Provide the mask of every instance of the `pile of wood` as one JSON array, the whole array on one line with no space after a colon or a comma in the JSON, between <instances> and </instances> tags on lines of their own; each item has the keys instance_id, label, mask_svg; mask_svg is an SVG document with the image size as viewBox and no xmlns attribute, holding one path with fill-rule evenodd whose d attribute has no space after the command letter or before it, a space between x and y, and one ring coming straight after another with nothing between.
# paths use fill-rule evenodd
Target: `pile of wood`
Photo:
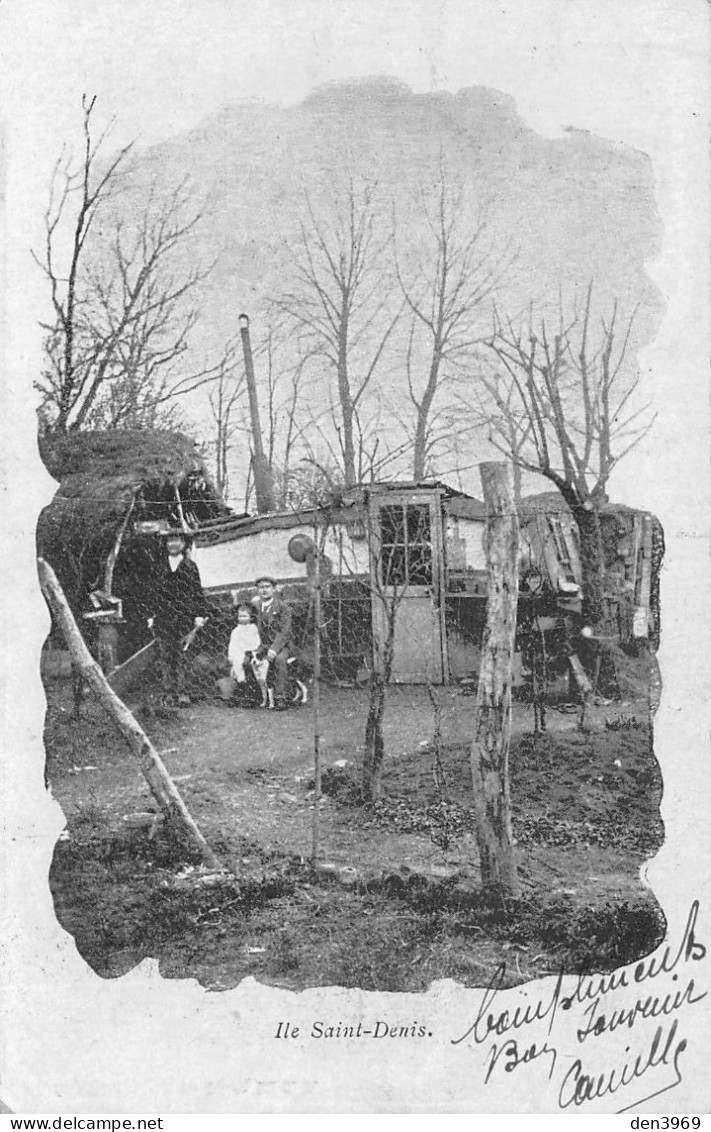
<instances>
[{"instance_id":1,"label":"pile of wood","mask_svg":"<svg viewBox=\"0 0 711 1132\"><path fill-rule=\"evenodd\" d=\"M664 550L663 530L659 521L654 515L622 505L604 502L599 509L605 565L605 588L612 626L619 643L625 645L638 640L648 640L654 649L658 648L660 627L659 576ZM564 599L575 600L581 593L582 576L577 537L577 528L570 510L557 492L524 498L520 508L524 561L523 570L528 563L542 571L547 588Z\"/></svg>"}]
</instances>

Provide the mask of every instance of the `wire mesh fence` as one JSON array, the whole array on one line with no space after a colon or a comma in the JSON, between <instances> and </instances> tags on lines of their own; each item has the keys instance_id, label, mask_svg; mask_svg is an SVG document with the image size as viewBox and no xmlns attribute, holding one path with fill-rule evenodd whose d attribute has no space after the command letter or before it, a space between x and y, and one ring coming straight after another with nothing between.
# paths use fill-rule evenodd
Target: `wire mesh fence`
<instances>
[{"instance_id":1,"label":"wire mesh fence","mask_svg":"<svg viewBox=\"0 0 711 1132\"><path fill-rule=\"evenodd\" d=\"M278 706L280 700L294 707L307 704L313 674L315 643L314 589L309 580L279 584L277 578L267 578L258 586L256 568L254 581L213 592L203 589L191 539L176 534L173 539L164 535L140 535L128 540L116 565L113 582L114 605L107 607L105 595L98 593L100 609L93 608L89 593L74 611L91 652L101 662L118 691L139 689L147 696L173 706L197 700L243 706ZM320 634L322 679L337 685L351 685L367 680L371 653L371 612L368 585L356 576L325 580L321 601ZM48 679L69 675L69 663L56 633L51 634L42 669Z\"/></svg>"},{"instance_id":2,"label":"wire mesh fence","mask_svg":"<svg viewBox=\"0 0 711 1132\"><path fill-rule=\"evenodd\" d=\"M297 577L270 576L271 593L259 594L259 546L250 554L248 537L241 541L241 576L249 569L254 578L203 589L199 571L202 531L196 541L173 527L173 546L166 530L151 531L129 524L112 568L111 594L96 583L115 539L104 538L101 568L72 590L72 604L90 648L119 691L134 686L171 705L193 700L244 706L302 706L309 701L317 636L321 655L321 680L340 686L367 684L375 668L383 664L383 646L391 632L392 655L388 681L424 683L475 682L486 611L486 574L460 560L459 530L438 522L436 502L402 502L393 492L376 510L362 509L345 524L324 508L312 529L316 543L320 539L320 626L316 634L313 570L303 567ZM569 676L568 654L592 648L580 635L579 593L573 583L574 539L559 518L525 520L515 678L521 697L535 699L556 689L562 695ZM659 638L659 574L664 545L660 524L652 517L624 511L604 517L608 622L601 635L633 651L641 639L655 647ZM55 633L45 653L43 671L47 678L68 674ZM356 563L345 544L357 537L367 550ZM635 620L642 609L647 621L640 634Z\"/></svg>"}]
</instances>

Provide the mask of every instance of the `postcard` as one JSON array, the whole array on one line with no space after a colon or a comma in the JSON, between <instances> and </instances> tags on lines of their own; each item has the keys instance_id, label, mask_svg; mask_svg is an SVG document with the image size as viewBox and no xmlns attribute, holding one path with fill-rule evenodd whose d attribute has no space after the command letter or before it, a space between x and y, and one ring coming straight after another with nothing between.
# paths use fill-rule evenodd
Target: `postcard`
<instances>
[{"instance_id":1,"label":"postcard","mask_svg":"<svg viewBox=\"0 0 711 1132\"><path fill-rule=\"evenodd\" d=\"M197 0L192 5L35 0L3 6L4 431L3 1104L14 1115L346 1113L569 1114L665 1114L683 1128L707 1110L709 1039L709 318L708 11L702 4L533 2L510 10L487 0L404 4Z\"/></svg>"}]
</instances>

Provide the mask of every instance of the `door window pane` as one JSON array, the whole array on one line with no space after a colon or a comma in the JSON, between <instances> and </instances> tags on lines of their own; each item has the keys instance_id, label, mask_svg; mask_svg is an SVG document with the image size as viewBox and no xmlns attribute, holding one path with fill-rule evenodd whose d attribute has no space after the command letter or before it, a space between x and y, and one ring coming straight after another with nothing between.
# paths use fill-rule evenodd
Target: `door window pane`
<instances>
[{"instance_id":1,"label":"door window pane","mask_svg":"<svg viewBox=\"0 0 711 1132\"><path fill-rule=\"evenodd\" d=\"M382 583L387 586L430 585L432 581L432 557L430 515L429 507L405 504L383 506L380 510L381 557L381 573Z\"/></svg>"}]
</instances>

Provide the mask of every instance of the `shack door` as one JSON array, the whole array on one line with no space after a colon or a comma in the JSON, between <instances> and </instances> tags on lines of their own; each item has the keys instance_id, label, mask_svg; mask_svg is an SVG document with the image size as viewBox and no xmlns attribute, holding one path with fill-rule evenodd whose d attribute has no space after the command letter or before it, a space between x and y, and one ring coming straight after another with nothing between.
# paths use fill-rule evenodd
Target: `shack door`
<instances>
[{"instance_id":1,"label":"shack door","mask_svg":"<svg viewBox=\"0 0 711 1132\"><path fill-rule=\"evenodd\" d=\"M447 670L442 601L442 549L441 506L438 493L389 493L371 498L372 552L372 609L374 638L380 647L375 649L375 663L382 671L383 655L390 620L394 619L394 657L391 677L394 682L413 683L443 683Z\"/></svg>"}]
</instances>

